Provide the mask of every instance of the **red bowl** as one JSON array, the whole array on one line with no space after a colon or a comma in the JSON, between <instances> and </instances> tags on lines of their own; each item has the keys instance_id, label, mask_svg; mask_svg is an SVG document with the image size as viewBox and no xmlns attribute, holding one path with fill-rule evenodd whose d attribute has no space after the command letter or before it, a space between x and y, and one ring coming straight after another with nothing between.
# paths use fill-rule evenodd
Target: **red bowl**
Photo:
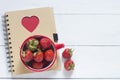
<instances>
[{"instance_id":1,"label":"red bowl","mask_svg":"<svg viewBox=\"0 0 120 80\"><path fill-rule=\"evenodd\" d=\"M52 40L45 36L41 35L34 35L29 37L24 41L23 42L20 49L20 58L24 66L31 71L36 72L40 72L45 71L51 68L55 62L55 61L57 57L57 49L59 49L65 46L63 45L65 44L54 44L54 42ZM53 48L54 53L54 57L51 63L47 66L43 68L39 69L35 69L27 65L22 59L22 51L24 46L28 40L32 38L37 38L35 37L47 38L50 42Z\"/></svg>"}]
</instances>

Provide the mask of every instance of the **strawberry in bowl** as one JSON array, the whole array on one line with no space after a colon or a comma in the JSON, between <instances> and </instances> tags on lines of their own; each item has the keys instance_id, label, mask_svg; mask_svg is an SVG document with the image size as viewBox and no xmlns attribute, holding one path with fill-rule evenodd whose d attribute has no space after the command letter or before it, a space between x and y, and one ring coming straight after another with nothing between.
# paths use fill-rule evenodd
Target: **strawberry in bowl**
<instances>
[{"instance_id":1,"label":"strawberry in bowl","mask_svg":"<svg viewBox=\"0 0 120 80\"><path fill-rule=\"evenodd\" d=\"M44 58L43 53L44 52L41 51L34 53L34 61L38 62L42 62Z\"/></svg>"},{"instance_id":2,"label":"strawberry in bowl","mask_svg":"<svg viewBox=\"0 0 120 80\"><path fill-rule=\"evenodd\" d=\"M48 49L50 50L46 50L44 54L44 57L46 61L51 62L52 61L54 57L54 53L52 49Z\"/></svg>"},{"instance_id":3,"label":"strawberry in bowl","mask_svg":"<svg viewBox=\"0 0 120 80\"><path fill-rule=\"evenodd\" d=\"M22 58L24 62L28 62L32 60L33 58L33 53L29 50L25 50L27 51L23 51L22 54Z\"/></svg>"},{"instance_id":4,"label":"strawberry in bowl","mask_svg":"<svg viewBox=\"0 0 120 80\"><path fill-rule=\"evenodd\" d=\"M45 36L41 35L33 35L35 36L31 36L26 39L23 43L20 49L20 57L23 64L27 68L31 71L37 72L41 72L47 70L52 67L57 57L57 49L59 49L65 46L63 45L65 44L54 44L54 42L52 42L52 40Z\"/></svg>"}]
</instances>

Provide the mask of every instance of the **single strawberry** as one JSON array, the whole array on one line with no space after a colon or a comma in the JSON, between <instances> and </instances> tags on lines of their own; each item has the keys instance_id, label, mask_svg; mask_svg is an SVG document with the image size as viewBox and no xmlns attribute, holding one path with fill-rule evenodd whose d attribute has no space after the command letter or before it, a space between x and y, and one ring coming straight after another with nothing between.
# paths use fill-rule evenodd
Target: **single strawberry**
<instances>
[{"instance_id":1,"label":"single strawberry","mask_svg":"<svg viewBox=\"0 0 120 80\"><path fill-rule=\"evenodd\" d=\"M34 61L38 62L42 62L43 60L43 52L41 51L37 52L35 52L34 55Z\"/></svg>"},{"instance_id":2,"label":"single strawberry","mask_svg":"<svg viewBox=\"0 0 120 80\"><path fill-rule=\"evenodd\" d=\"M50 50L46 50L44 54L44 56L45 60L49 62L53 60L54 56L54 54L53 50L49 49Z\"/></svg>"},{"instance_id":3,"label":"single strawberry","mask_svg":"<svg viewBox=\"0 0 120 80\"><path fill-rule=\"evenodd\" d=\"M25 50L27 51L23 51L21 55L22 55L22 59L24 62L28 62L32 60L33 58L33 53L29 50Z\"/></svg>"},{"instance_id":4,"label":"single strawberry","mask_svg":"<svg viewBox=\"0 0 120 80\"><path fill-rule=\"evenodd\" d=\"M63 58L70 59L72 56L73 50L69 48L66 48L63 52L62 54Z\"/></svg>"},{"instance_id":5,"label":"single strawberry","mask_svg":"<svg viewBox=\"0 0 120 80\"><path fill-rule=\"evenodd\" d=\"M75 63L70 59L68 60L66 60L64 64L64 68L68 71L73 70L75 66Z\"/></svg>"},{"instance_id":6,"label":"single strawberry","mask_svg":"<svg viewBox=\"0 0 120 80\"><path fill-rule=\"evenodd\" d=\"M44 38L43 37L40 41L40 46L44 49L50 48L51 44L49 40L50 39Z\"/></svg>"},{"instance_id":7,"label":"single strawberry","mask_svg":"<svg viewBox=\"0 0 120 80\"><path fill-rule=\"evenodd\" d=\"M39 69L43 68L43 63L41 62L34 62L33 61L32 66L34 69Z\"/></svg>"}]
</instances>

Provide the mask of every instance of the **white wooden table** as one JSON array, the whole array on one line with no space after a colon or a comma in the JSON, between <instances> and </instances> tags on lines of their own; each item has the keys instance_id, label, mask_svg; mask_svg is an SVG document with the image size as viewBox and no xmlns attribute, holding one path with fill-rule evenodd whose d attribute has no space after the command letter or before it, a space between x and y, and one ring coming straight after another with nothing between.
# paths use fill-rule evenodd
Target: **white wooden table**
<instances>
[{"instance_id":1,"label":"white wooden table","mask_svg":"<svg viewBox=\"0 0 120 80\"><path fill-rule=\"evenodd\" d=\"M29 79L34 80L64 80L69 79L73 80L77 79L84 80L113 80L120 80L120 1L118 0L25 0L14 0L10 1L6 0L1 0L0 5L0 16L1 16L7 11L35 8L40 7L52 7L54 8L54 12L55 20L57 31L59 35L59 42L61 42L65 43L67 47L75 49L74 54L72 58L75 62L76 66L74 71L70 72L65 71L63 66L62 64L62 69L59 71L54 71L39 73L30 74L17 76L18 77L14 77L15 80L21 80L20 78L22 78L22 80L29 80ZM11 78L7 72L5 46L3 37L4 37L3 33L2 18L0 18L0 79L8 80ZM64 50L60 50L61 53ZM61 61L63 62L62 58Z\"/></svg>"}]
</instances>

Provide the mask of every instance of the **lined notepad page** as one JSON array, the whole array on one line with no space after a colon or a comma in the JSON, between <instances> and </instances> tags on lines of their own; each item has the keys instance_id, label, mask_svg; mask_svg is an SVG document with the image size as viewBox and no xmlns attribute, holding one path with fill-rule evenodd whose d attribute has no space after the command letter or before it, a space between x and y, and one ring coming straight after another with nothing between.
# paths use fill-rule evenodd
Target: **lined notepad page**
<instances>
[{"instance_id":1,"label":"lined notepad page","mask_svg":"<svg viewBox=\"0 0 120 80\"><path fill-rule=\"evenodd\" d=\"M120 1L118 0L67 0L47 0L43 1L43 0L36 1L32 0L28 2L28 1L21 0L21 1L14 0L10 2L6 0L4 0L3 3L0 3L1 4L0 11L0 15L3 15L5 11L11 10L24 9L40 7L48 6L52 6L54 9L55 15L54 13L57 31L59 35L59 42L63 42L67 45L65 46L68 47L75 49L72 59L75 61L76 67L75 65L75 69L73 72L69 72L65 71L63 66L62 64L62 69L59 71L54 71L39 73L30 74L18 76L14 78L26 78L25 80L29 78L42 78L45 80L49 79L47 78L52 78L62 80L66 78L70 78L74 80L77 79L92 79L96 80L101 79L109 80L120 79L120 57L119 59L120 53L120 4L119 6ZM0 50L2 55L1 56L0 61L3 67L5 67L5 56L4 58L5 53L3 50L5 46L4 44L2 27L1 29L0 27ZM4 68L0 67L0 71L1 71L5 74L6 74L3 69ZM0 79L4 76L0 74ZM63 49L59 51L62 53ZM2 26L1 23L0 21L0 26ZM61 60L63 62L62 57ZM8 77L7 74L6 77ZM20 4L15 4L18 3ZM45 76L48 75L50 76ZM20 79L15 79L18 80Z\"/></svg>"}]
</instances>

